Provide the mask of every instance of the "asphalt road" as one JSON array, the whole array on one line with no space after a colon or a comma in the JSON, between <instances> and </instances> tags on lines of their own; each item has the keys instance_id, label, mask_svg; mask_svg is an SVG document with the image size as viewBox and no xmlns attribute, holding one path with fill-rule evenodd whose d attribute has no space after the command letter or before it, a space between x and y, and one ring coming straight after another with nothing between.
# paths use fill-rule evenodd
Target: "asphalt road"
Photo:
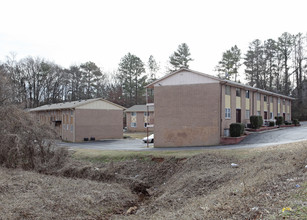
<instances>
[{"instance_id":1,"label":"asphalt road","mask_svg":"<svg viewBox=\"0 0 307 220\"><path fill-rule=\"evenodd\" d=\"M107 150L128 150L141 151L145 150L154 151L181 150L191 150L214 149L228 149L251 148L269 146L279 144L289 143L307 140L307 122L301 122L302 126L299 127L281 128L274 130L265 131L249 134L241 143L234 145L220 145L214 146L192 147L165 148L153 148L153 144L149 144L149 148L147 148L147 144L144 144L141 139L128 139L106 140L97 141L93 142L71 143L61 142L57 144L61 146L66 146L70 148L88 149Z\"/></svg>"}]
</instances>

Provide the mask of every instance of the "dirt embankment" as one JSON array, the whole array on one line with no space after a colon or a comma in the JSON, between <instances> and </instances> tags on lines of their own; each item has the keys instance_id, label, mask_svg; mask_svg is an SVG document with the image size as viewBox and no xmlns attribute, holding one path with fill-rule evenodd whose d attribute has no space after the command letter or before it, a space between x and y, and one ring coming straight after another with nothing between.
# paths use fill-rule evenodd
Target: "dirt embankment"
<instances>
[{"instance_id":1,"label":"dirt embankment","mask_svg":"<svg viewBox=\"0 0 307 220\"><path fill-rule=\"evenodd\" d=\"M49 175L41 175L34 173L24 173L24 171L1 170L3 178L0 183L0 194L2 201L12 201L5 204L1 204L0 211L5 210L5 215L8 219L16 217L28 219L34 218L49 219L61 218L66 219L205 219L254 219L275 217L281 215L281 209L291 204L293 210L304 202L300 200L292 201L290 195L301 189L295 186L306 184L307 176L307 169L304 168L307 163L307 143L297 143L289 145L250 150L237 156L235 151L210 151L187 159L165 158L154 158L150 160L141 160L137 159L121 162L94 164L82 162L72 161L59 170L46 170L41 172ZM239 167L233 168L230 163L237 163Z\"/></svg>"}]
</instances>

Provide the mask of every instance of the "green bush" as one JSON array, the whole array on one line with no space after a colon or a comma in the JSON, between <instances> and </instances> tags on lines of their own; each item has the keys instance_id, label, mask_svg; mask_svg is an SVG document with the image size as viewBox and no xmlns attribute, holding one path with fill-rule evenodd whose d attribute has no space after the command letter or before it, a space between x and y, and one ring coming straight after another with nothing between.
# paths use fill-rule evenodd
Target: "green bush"
<instances>
[{"instance_id":1,"label":"green bush","mask_svg":"<svg viewBox=\"0 0 307 220\"><path fill-rule=\"evenodd\" d=\"M254 129L258 129L262 126L263 122L262 116L254 115L252 116L250 116L251 127Z\"/></svg>"},{"instance_id":2,"label":"green bush","mask_svg":"<svg viewBox=\"0 0 307 220\"><path fill-rule=\"evenodd\" d=\"M286 121L285 120L285 125L291 125L293 123Z\"/></svg>"},{"instance_id":3,"label":"green bush","mask_svg":"<svg viewBox=\"0 0 307 220\"><path fill-rule=\"evenodd\" d=\"M279 125L277 126L284 124L284 120L282 116L277 116L275 117L276 121L276 125Z\"/></svg>"},{"instance_id":4,"label":"green bush","mask_svg":"<svg viewBox=\"0 0 307 220\"><path fill-rule=\"evenodd\" d=\"M245 130L245 124L241 123L240 122L241 127L240 134L243 135Z\"/></svg>"},{"instance_id":5,"label":"green bush","mask_svg":"<svg viewBox=\"0 0 307 220\"><path fill-rule=\"evenodd\" d=\"M300 124L298 119L293 119L292 123L296 126Z\"/></svg>"},{"instance_id":6,"label":"green bush","mask_svg":"<svg viewBox=\"0 0 307 220\"><path fill-rule=\"evenodd\" d=\"M271 127L275 126L275 125L274 121L269 121L269 127Z\"/></svg>"},{"instance_id":7,"label":"green bush","mask_svg":"<svg viewBox=\"0 0 307 220\"><path fill-rule=\"evenodd\" d=\"M242 128L242 124L240 123L233 123L231 124L230 125L230 136L233 137L239 137L241 134Z\"/></svg>"}]
</instances>

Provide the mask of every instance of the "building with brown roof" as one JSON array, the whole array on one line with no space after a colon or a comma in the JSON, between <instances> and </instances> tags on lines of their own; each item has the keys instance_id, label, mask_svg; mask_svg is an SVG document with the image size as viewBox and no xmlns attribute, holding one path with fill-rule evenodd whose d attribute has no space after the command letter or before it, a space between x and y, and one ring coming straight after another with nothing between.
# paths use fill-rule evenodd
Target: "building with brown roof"
<instances>
[{"instance_id":1,"label":"building with brown roof","mask_svg":"<svg viewBox=\"0 0 307 220\"><path fill-rule=\"evenodd\" d=\"M147 86L147 89L154 89L154 97L155 117L154 130L155 138L154 142L155 147L197 146L210 145L216 145L220 143L221 137L225 135L231 123L239 122L246 124L250 123L249 119L251 115L261 115L265 121L274 120L274 116L282 116L287 120L291 120L291 102L293 98L264 90L252 87L231 81L218 78L210 75L187 69L181 69L157 80Z\"/></svg>"},{"instance_id":2,"label":"building with brown roof","mask_svg":"<svg viewBox=\"0 0 307 220\"><path fill-rule=\"evenodd\" d=\"M55 127L58 135L60 137L65 141L76 142L87 140L112 139L118 139L123 137L123 107L98 97L97 99L93 99L69 102L47 105L32 109L30 111L40 123L48 123Z\"/></svg>"},{"instance_id":3,"label":"building with brown roof","mask_svg":"<svg viewBox=\"0 0 307 220\"><path fill-rule=\"evenodd\" d=\"M150 126L153 125L154 121L154 108L153 106L139 105L135 105L125 110L126 115L126 119L127 131L132 132L146 132L147 130L147 125L149 131L153 131L153 127Z\"/></svg>"}]
</instances>

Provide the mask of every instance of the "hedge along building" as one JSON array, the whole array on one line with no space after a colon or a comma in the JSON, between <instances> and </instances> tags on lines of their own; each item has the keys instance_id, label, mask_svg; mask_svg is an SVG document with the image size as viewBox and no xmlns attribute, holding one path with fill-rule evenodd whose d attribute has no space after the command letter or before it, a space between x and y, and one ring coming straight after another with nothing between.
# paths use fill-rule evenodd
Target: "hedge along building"
<instances>
[{"instance_id":1,"label":"hedge along building","mask_svg":"<svg viewBox=\"0 0 307 220\"><path fill-rule=\"evenodd\" d=\"M291 101L293 98L248 86L227 80L220 79L216 77L188 69L181 69L157 80L147 86L147 89L154 89L155 122L154 126L155 142L155 147L195 146L212 145L220 144L220 138L224 136L231 123L238 122L248 124L251 115L262 115L265 121L270 120L274 120L275 116L281 115L287 120L291 120Z\"/></svg>"},{"instance_id":2,"label":"hedge along building","mask_svg":"<svg viewBox=\"0 0 307 220\"><path fill-rule=\"evenodd\" d=\"M73 142L79 142L88 139L118 139L123 137L123 113L124 107L118 105L103 99L99 98L97 99L93 99L70 102L61 103L41 106L30 111L40 123L48 123L55 127L57 133L63 140Z\"/></svg>"},{"instance_id":3,"label":"hedge along building","mask_svg":"<svg viewBox=\"0 0 307 220\"><path fill-rule=\"evenodd\" d=\"M135 105L125 110L126 116L127 131L138 132L145 132L147 131L147 127L148 125L152 125L154 122L154 107L152 106L148 106L148 109L146 105ZM153 127L148 127L149 131L153 131Z\"/></svg>"}]
</instances>

